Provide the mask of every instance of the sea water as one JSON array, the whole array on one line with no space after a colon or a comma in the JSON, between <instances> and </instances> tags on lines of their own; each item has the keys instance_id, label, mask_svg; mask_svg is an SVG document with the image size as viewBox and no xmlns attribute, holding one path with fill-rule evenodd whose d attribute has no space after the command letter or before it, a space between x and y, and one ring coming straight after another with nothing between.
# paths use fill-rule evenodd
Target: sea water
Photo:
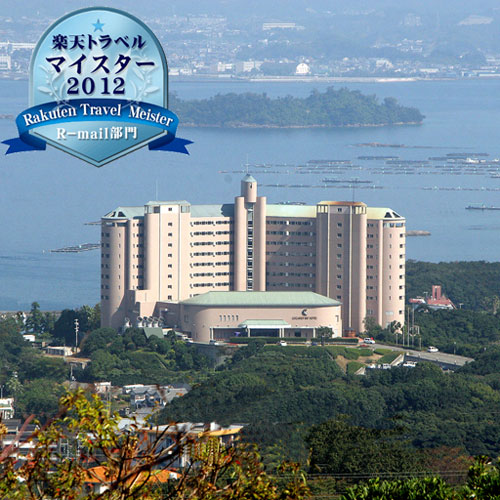
<instances>
[{"instance_id":1,"label":"sea water","mask_svg":"<svg viewBox=\"0 0 500 500\"><path fill-rule=\"evenodd\" d=\"M322 200L360 200L372 206L390 207L406 217L408 229L430 230L432 236L407 238L406 258L433 261L480 260L494 261L500 259L500 212L464 210L471 203L500 206L500 192L486 190L500 186L500 180L481 175L374 175L370 170L358 170L343 177L370 180L381 189L340 189L337 185L326 188L274 188L261 186L270 183L316 184L326 175L296 175L292 166L316 159L347 159L366 166L356 158L362 155L394 155L406 160L420 160L455 152L485 152L489 159L500 158L500 80L462 80L457 81L435 81L335 84L383 98L393 95L405 106L416 106L426 117L422 125L336 129L197 129L179 126L178 136L194 141L188 155L141 150L98 169L50 147L44 152L19 153L0 157L0 310L25 309L35 299L45 308L56 309L98 303L100 295L100 264L98 251L72 254L54 254L48 250L89 242L100 242L100 226L86 225L120 205L142 205L151 200L185 199L194 203L232 202L245 170L257 171L253 164L290 164L289 174L254 174L261 185L259 194L268 196L268 202L293 201L312 203ZM169 88L185 99L206 97L225 92L265 92L271 97L288 95L307 96L312 89L324 90L329 84L292 82L184 82L173 80ZM0 113L16 115L28 106L28 82L0 81ZM0 122L0 136L3 140L16 136L15 122L3 118ZM361 147L356 144L374 143L411 145L407 148ZM438 188L460 187L476 190L443 191Z\"/></svg>"}]
</instances>

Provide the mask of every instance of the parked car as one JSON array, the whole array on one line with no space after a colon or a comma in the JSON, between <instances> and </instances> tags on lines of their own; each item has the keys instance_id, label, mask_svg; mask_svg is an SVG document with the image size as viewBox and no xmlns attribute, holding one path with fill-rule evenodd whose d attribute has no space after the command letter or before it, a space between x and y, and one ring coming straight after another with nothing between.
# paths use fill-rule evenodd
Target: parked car
<instances>
[{"instance_id":1,"label":"parked car","mask_svg":"<svg viewBox=\"0 0 500 500\"><path fill-rule=\"evenodd\" d=\"M366 344L375 344L375 340L372 338L364 338L363 341Z\"/></svg>"},{"instance_id":2,"label":"parked car","mask_svg":"<svg viewBox=\"0 0 500 500\"><path fill-rule=\"evenodd\" d=\"M209 342L210 345L220 345L220 344L217 340L213 339L212 338Z\"/></svg>"},{"instance_id":3,"label":"parked car","mask_svg":"<svg viewBox=\"0 0 500 500\"><path fill-rule=\"evenodd\" d=\"M287 342L285 341L278 341L278 345L281 346L287 346Z\"/></svg>"},{"instance_id":4,"label":"parked car","mask_svg":"<svg viewBox=\"0 0 500 500\"><path fill-rule=\"evenodd\" d=\"M439 349L437 347L433 346L429 346L427 349L428 352L432 353L439 352Z\"/></svg>"}]
</instances>

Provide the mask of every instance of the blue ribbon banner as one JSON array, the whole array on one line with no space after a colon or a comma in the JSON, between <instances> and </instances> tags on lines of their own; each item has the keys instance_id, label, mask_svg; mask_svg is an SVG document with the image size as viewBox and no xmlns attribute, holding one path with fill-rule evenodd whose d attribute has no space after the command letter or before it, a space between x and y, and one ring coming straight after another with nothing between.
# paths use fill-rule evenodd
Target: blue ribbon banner
<instances>
[{"instance_id":1,"label":"blue ribbon banner","mask_svg":"<svg viewBox=\"0 0 500 500\"><path fill-rule=\"evenodd\" d=\"M19 138L9 139L1 142L9 146L6 154L27 151L46 150L46 141L29 133L33 129L43 126L71 122L84 122L115 121L119 123L133 123L157 127L167 132L167 134L149 143L149 149L159 151L170 151L189 154L186 148L192 141L175 137L179 120L175 114L166 108L149 103L118 99L74 99L64 103L50 102L31 107L22 112L17 116L16 121L19 133ZM95 114L95 109L100 109L100 114Z\"/></svg>"}]
</instances>

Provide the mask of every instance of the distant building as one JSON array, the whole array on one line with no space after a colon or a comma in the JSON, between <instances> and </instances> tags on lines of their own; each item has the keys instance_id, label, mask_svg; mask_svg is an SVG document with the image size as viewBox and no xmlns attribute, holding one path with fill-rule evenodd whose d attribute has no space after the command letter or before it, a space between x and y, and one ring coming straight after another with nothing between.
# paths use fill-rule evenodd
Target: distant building
<instances>
[{"instance_id":1,"label":"distant building","mask_svg":"<svg viewBox=\"0 0 500 500\"><path fill-rule=\"evenodd\" d=\"M125 386L122 389L123 393L129 395L130 399L130 406L135 410L141 408L149 408L159 406L164 406L177 397L182 397L190 390L190 386L183 384L176 384L164 386L150 385L137 384L133 385Z\"/></svg>"},{"instance_id":2,"label":"distant building","mask_svg":"<svg viewBox=\"0 0 500 500\"><path fill-rule=\"evenodd\" d=\"M6 434L0 439L0 450L5 450L8 446L12 446L9 456L22 460L31 452L34 450L37 442L36 438L32 438L33 433L39 428L33 424L23 425L22 420L16 419L2 419L2 424L6 426L7 430Z\"/></svg>"},{"instance_id":3,"label":"distant building","mask_svg":"<svg viewBox=\"0 0 500 500\"><path fill-rule=\"evenodd\" d=\"M263 23L262 28L263 31L267 31L279 29L280 30L302 30L305 28L304 27L292 22L265 22L267 23Z\"/></svg>"},{"instance_id":4,"label":"distant building","mask_svg":"<svg viewBox=\"0 0 500 500\"><path fill-rule=\"evenodd\" d=\"M2 421L13 418L15 413L14 408L14 398L1 398L0 401L0 417Z\"/></svg>"},{"instance_id":5,"label":"distant building","mask_svg":"<svg viewBox=\"0 0 500 500\"><path fill-rule=\"evenodd\" d=\"M308 64L305 63L301 63L297 65L295 72L295 74L301 76L308 75L310 72L310 68Z\"/></svg>"},{"instance_id":6,"label":"distant building","mask_svg":"<svg viewBox=\"0 0 500 500\"><path fill-rule=\"evenodd\" d=\"M347 201L323 201L313 205L268 204L266 197L257 195L257 181L248 174L241 183L241 193L233 202L215 205L192 205L186 201L152 201L141 207L119 207L102 217L101 292L101 325L120 329L126 324L136 325L145 318L171 325L170 313L180 318L179 327L186 320L177 312L190 305L189 300L208 292L286 292L297 311L295 316L300 316L303 308L297 309L299 298L293 296L294 292L313 292L341 303L342 330L353 329L357 332L363 331L365 317L371 317L383 327L395 320L404 324L405 268L405 218L391 209L367 207L364 203ZM239 321L276 319L267 308L265 313L251 317L240 317ZM197 325L195 329L204 331L214 325ZM331 302L333 316L339 314ZM216 315L229 314L221 309ZM334 324L334 316L328 324Z\"/></svg>"},{"instance_id":7,"label":"distant building","mask_svg":"<svg viewBox=\"0 0 500 500\"><path fill-rule=\"evenodd\" d=\"M259 70L263 63L262 61L256 61L250 60L252 61L236 61L235 66L235 70L237 73L241 73L250 72L255 69L255 70Z\"/></svg>"},{"instance_id":8,"label":"distant building","mask_svg":"<svg viewBox=\"0 0 500 500\"><path fill-rule=\"evenodd\" d=\"M111 393L112 389L111 382L95 382L94 384L95 392L98 394L103 395Z\"/></svg>"},{"instance_id":9,"label":"distant building","mask_svg":"<svg viewBox=\"0 0 500 500\"><path fill-rule=\"evenodd\" d=\"M72 347L64 346L48 346L46 349L46 353L47 355L60 356L72 356L73 354L73 349Z\"/></svg>"},{"instance_id":10,"label":"distant building","mask_svg":"<svg viewBox=\"0 0 500 500\"><path fill-rule=\"evenodd\" d=\"M7 55L3 54L5 55L0 55L0 70L7 71L11 70L12 68L12 60L10 55Z\"/></svg>"},{"instance_id":11,"label":"distant building","mask_svg":"<svg viewBox=\"0 0 500 500\"><path fill-rule=\"evenodd\" d=\"M231 71L233 70L235 65L232 63L228 63L218 62L210 66L210 71L216 73L221 73Z\"/></svg>"},{"instance_id":12,"label":"distant building","mask_svg":"<svg viewBox=\"0 0 500 500\"><path fill-rule=\"evenodd\" d=\"M452 310L457 308L453 303L442 291L441 285L432 285L432 291L430 297L422 297L412 298L408 301L412 304L414 308L418 308L419 306L424 305L431 309L436 310L441 310L445 309Z\"/></svg>"},{"instance_id":13,"label":"distant building","mask_svg":"<svg viewBox=\"0 0 500 500\"><path fill-rule=\"evenodd\" d=\"M151 440L156 440L158 434L164 432L164 437L157 447L161 450L173 445L174 439L178 439L179 433L185 434L187 438L194 439L196 447L196 442L201 443L209 439L215 439L221 443L225 447L233 446L238 440L244 425L234 424L227 426L222 426L214 422L208 424L187 422L183 422L172 425L166 425L155 427L147 430ZM183 446L182 453L171 465L171 467L183 469L192 465L193 450L192 446Z\"/></svg>"},{"instance_id":14,"label":"distant building","mask_svg":"<svg viewBox=\"0 0 500 500\"><path fill-rule=\"evenodd\" d=\"M88 489L95 495L102 495L112 486L115 479L107 466L99 465L100 466L91 467L85 470L84 483ZM150 471L141 472L129 479L125 484L134 484L132 482L153 484L157 486L165 485L172 480L177 480L182 476L178 472L168 469L154 469Z\"/></svg>"}]
</instances>

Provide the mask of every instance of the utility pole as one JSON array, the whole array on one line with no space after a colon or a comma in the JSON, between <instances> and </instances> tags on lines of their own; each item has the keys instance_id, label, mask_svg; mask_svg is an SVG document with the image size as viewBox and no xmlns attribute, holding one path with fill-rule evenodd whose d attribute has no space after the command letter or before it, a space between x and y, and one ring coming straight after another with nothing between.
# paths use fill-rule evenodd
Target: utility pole
<instances>
[{"instance_id":1,"label":"utility pole","mask_svg":"<svg viewBox=\"0 0 500 500\"><path fill-rule=\"evenodd\" d=\"M78 337L79 327L79 323L78 319L76 319L74 320L75 330L75 353L78 347Z\"/></svg>"}]
</instances>

